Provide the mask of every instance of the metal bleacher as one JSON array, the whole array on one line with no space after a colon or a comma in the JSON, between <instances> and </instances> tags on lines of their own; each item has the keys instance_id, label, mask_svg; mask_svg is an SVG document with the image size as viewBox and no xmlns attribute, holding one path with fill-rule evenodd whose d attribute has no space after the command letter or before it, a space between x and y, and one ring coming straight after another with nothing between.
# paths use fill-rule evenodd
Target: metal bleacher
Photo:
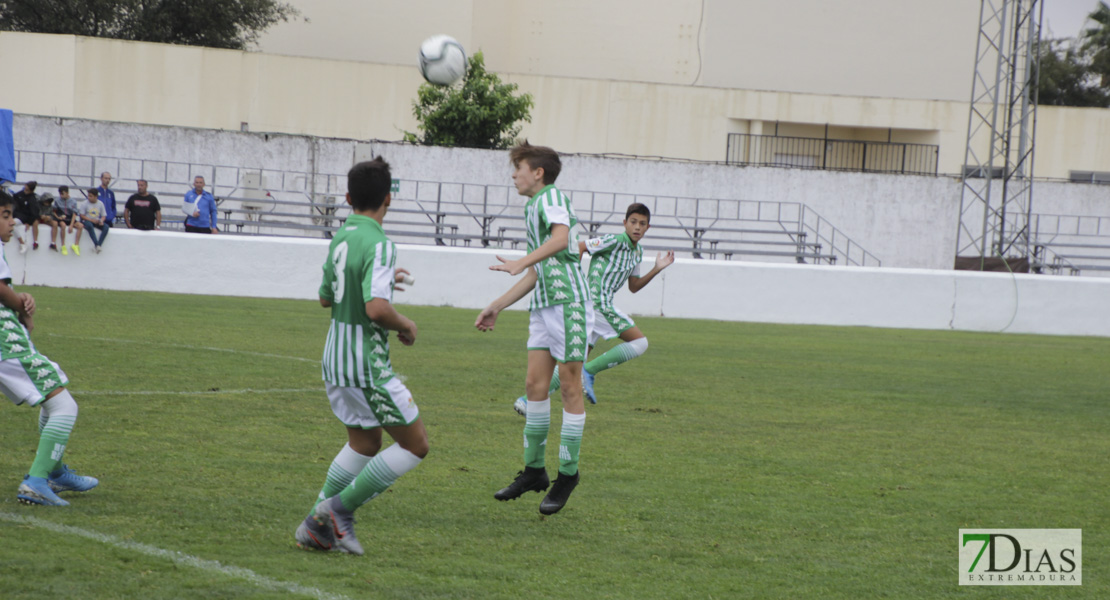
<instances>
[{"instance_id":1,"label":"metal bleacher","mask_svg":"<svg viewBox=\"0 0 1110 600\"><path fill-rule=\"evenodd\" d=\"M1032 214L1030 220L1030 231L1031 267L1035 272L1055 274L1078 275L1082 273L1110 275L1110 217L1048 214Z\"/></svg>"},{"instance_id":2,"label":"metal bleacher","mask_svg":"<svg viewBox=\"0 0 1110 600\"><path fill-rule=\"evenodd\" d=\"M62 184L70 186L72 195L97 184L100 171L113 173L119 214L137 179L146 179L161 205L163 229L182 229L181 198L195 175L202 175L218 202L220 230L230 234L328 238L351 212L345 202L346 174L327 174L68 154L16 151L20 180L38 180L40 193ZM644 242L645 251L674 250L678 256L708 259L743 259L759 261L839 265L881 266L879 259L859 246L818 214L800 203L639 195L567 189L580 222L593 234L619 233L627 205L641 201L652 211L651 230ZM525 243L523 208L525 201L511 186L404 180L395 180L392 206L383 228L398 243L521 249Z\"/></svg>"}]
</instances>

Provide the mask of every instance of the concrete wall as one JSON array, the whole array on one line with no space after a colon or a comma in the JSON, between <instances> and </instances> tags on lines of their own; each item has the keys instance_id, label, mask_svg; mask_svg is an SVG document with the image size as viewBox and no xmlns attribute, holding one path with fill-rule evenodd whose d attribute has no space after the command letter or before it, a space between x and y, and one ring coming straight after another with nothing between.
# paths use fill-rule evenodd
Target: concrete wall
<instances>
[{"instance_id":1,"label":"concrete wall","mask_svg":"<svg viewBox=\"0 0 1110 600\"><path fill-rule=\"evenodd\" d=\"M1104 309L1110 294L1110 280L945 271L752 264L680 259L637 295L621 290L616 302L632 314L737 321L1073 335L1110 336L1110 321ZM297 240L115 230L109 235L102 254L94 254L86 237L83 256L62 256L42 248L24 255L6 249L16 284L315 300L328 244L323 240ZM487 270L496 261L491 250L402 246L398 265L409 269L417 279L414 286L394 298L396 303L479 309L513 285L508 275ZM526 300L513 307L526 310Z\"/></svg>"},{"instance_id":2,"label":"concrete wall","mask_svg":"<svg viewBox=\"0 0 1110 600\"><path fill-rule=\"evenodd\" d=\"M654 196L803 203L890 267L948 269L953 265L960 204L960 182L954 178L885 175L790 169L740 167L712 164L568 155L558 183L563 189ZM510 169L506 152L420 146L405 144L112 123L15 115L14 133L17 150L72 153L232 166L304 173L314 171L323 175L343 176L354 162L382 154L391 162L395 175L404 180L438 181L508 186ZM1035 185L1034 213L1110 216L1110 186L1045 182ZM86 177L74 177L70 185L91 186L102 169L115 170L115 190L133 190L133 180L142 176L138 161L103 161L88 168ZM155 194L182 194L188 189L194 172L184 171L179 186L151 189ZM207 180L223 191L238 184L234 179L225 183L218 169ZM21 165L21 173L37 166Z\"/></svg>"},{"instance_id":3,"label":"concrete wall","mask_svg":"<svg viewBox=\"0 0 1110 600\"><path fill-rule=\"evenodd\" d=\"M0 32L0 63L5 80L21 84L0 86L0 106L25 114L230 130L249 130L353 139L400 140L404 131L417 131L410 105L422 80L412 65L341 61L69 36ZM878 137L939 144L939 173L958 173L963 162L968 118L967 100L875 97L852 92L803 93L549 75L541 69L501 75L535 97L531 123L525 124L521 135L567 152L669 157L705 161L724 161L728 133L772 133L777 122L807 131L849 132L850 139ZM1110 171L1110 110L1040 107L1036 176L1066 178L1070 170ZM775 63L761 53L756 60L728 62L749 65ZM879 54L865 37L857 40L868 53ZM931 53L944 46L932 40L926 46ZM971 77L959 77L961 88Z\"/></svg>"}]
</instances>

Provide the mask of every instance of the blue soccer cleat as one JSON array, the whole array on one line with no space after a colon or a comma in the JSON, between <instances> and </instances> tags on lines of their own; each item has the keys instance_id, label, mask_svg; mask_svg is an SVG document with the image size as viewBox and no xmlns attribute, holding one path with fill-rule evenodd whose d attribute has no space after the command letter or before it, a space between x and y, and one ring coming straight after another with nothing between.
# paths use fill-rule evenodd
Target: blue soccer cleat
<instances>
[{"instance_id":1,"label":"blue soccer cleat","mask_svg":"<svg viewBox=\"0 0 1110 600\"><path fill-rule=\"evenodd\" d=\"M583 370L582 373L582 378L583 390L585 395L591 404L596 404L597 400L594 389L594 381L595 375Z\"/></svg>"},{"instance_id":2,"label":"blue soccer cleat","mask_svg":"<svg viewBox=\"0 0 1110 600\"><path fill-rule=\"evenodd\" d=\"M18 491L17 498L20 503L31 505L32 504L51 506L69 506L68 502L58 496L51 488L46 478L38 477L32 477L27 475L19 486Z\"/></svg>"},{"instance_id":3,"label":"blue soccer cleat","mask_svg":"<svg viewBox=\"0 0 1110 600\"><path fill-rule=\"evenodd\" d=\"M66 465L64 463L60 468L49 474L48 479L49 487L56 493L70 491L83 492L88 491L96 487L99 482L97 478L78 475Z\"/></svg>"},{"instance_id":4,"label":"blue soccer cleat","mask_svg":"<svg viewBox=\"0 0 1110 600\"><path fill-rule=\"evenodd\" d=\"M514 401L513 408L519 415L523 416L527 416L527 400L526 396L521 396Z\"/></svg>"}]
</instances>

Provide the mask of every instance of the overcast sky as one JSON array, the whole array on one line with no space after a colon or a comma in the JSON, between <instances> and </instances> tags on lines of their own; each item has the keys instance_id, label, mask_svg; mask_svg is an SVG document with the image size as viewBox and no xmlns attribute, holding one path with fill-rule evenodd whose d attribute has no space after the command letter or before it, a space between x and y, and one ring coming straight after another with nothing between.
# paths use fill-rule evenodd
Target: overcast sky
<instances>
[{"instance_id":1,"label":"overcast sky","mask_svg":"<svg viewBox=\"0 0 1110 600\"><path fill-rule=\"evenodd\" d=\"M1077 37L1083 28L1086 17L1098 7L1099 0L1044 0L1044 6L1042 30L1042 38L1049 38Z\"/></svg>"}]
</instances>

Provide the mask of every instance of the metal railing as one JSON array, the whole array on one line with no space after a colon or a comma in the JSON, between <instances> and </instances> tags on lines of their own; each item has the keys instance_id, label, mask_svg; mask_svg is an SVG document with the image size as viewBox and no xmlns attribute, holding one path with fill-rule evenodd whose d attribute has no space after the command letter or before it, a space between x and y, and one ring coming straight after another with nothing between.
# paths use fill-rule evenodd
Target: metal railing
<instances>
[{"instance_id":1,"label":"metal railing","mask_svg":"<svg viewBox=\"0 0 1110 600\"><path fill-rule=\"evenodd\" d=\"M109 170L113 174L119 212L136 179L147 179L150 192L160 197L164 227L172 229L184 219L178 208L195 175L204 175L209 190L220 200L221 228L236 234L327 238L351 211L343 201L347 175L276 170L184 162L17 151L17 166L21 180L37 179L40 193L60 184L69 185L73 193L99 184L99 173ZM647 205L652 213L652 231L645 240L645 249L669 249L696 258L752 257L756 259L880 267L881 261L811 209L799 203L621 194L588 190L562 190L571 197L579 220L593 233L618 232L628 205L636 201ZM523 244L523 208L526 201L512 186L402 180L394 196L385 230L399 242L513 248ZM262 183L256 188L242 186L248 176Z\"/></svg>"},{"instance_id":2,"label":"metal railing","mask_svg":"<svg viewBox=\"0 0 1110 600\"><path fill-rule=\"evenodd\" d=\"M740 165L787 167L879 173L936 175L938 168L939 145L826 139L732 133L727 138L726 163Z\"/></svg>"}]
</instances>

